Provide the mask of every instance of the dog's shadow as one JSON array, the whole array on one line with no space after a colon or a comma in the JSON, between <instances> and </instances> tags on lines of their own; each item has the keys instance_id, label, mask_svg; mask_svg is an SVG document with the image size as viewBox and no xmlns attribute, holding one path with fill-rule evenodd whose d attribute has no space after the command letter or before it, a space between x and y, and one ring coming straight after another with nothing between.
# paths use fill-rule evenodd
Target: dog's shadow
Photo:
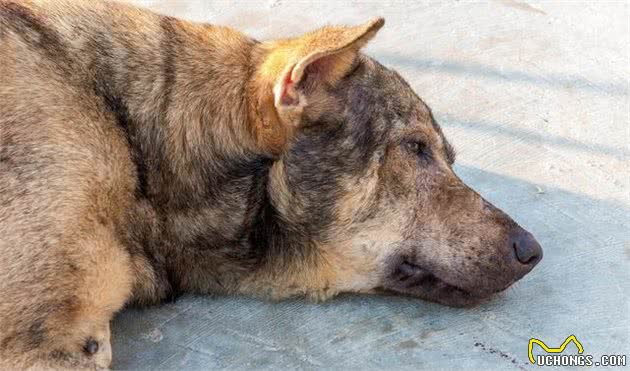
<instances>
[{"instance_id":1,"label":"dog's shadow","mask_svg":"<svg viewBox=\"0 0 630 371\"><path fill-rule=\"evenodd\" d=\"M489 362L503 361L514 367L527 367L527 356L521 349L531 334L544 335L546 331L564 331L561 324L574 323L575 316L589 310L589 303L572 306L572 300L579 301L579 296L565 294L573 290L586 291L602 286L603 281L621 277L630 257L630 249L611 242L610 247L595 249L588 246L599 232L621 237L627 228L628 208L615 203L536 184L470 167L458 166L456 171L469 184L535 234L545 249L545 256L541 264L518 284L479 307L463 309L450 308L412 298L383 295L343 295L328 302L317 304L298 299L276 302L240 297L209 297L185 296L172 303L143 310L131 309L120 313L113 322L114 369L289 368L352 368L359 364L391 368L413 366L438 368L452 366L452 357L464 359L472 366L484 367ZM610 296L608 305L624 309L620 297ZM589 326L596 326L611 327L604 319L592 318ZM585 272L598 272L599 278L585 279ZM471 356L472 352L485 353L484 357ZM573 259L581 264L564 264ZM590 223L587 229L583 224L587 219Z\"/></svg>"}]
</instances>

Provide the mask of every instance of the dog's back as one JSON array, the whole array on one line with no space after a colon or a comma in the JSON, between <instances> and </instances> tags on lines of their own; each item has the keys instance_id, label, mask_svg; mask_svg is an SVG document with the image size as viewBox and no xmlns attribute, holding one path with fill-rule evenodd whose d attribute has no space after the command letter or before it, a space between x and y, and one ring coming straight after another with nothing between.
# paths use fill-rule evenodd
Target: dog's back
<instances>
[{"instance_id":1,"label":"dog's back","mask_svg":"<svg viewBox=\"0 0 630 371\"><path fill-rule=\"evenodd\" d=\"M177 20L120 3L76 0L44 1L24 1L0 0L0 193L0 298L0 366L44 365L78 367L107 366L112 356L109 344L109 320L127 302L154 303L171 294L168 272L152 268L142 242L159 235L158 218L147 198L186 197L181 202L189 203L192 197L205 197L196 191L208 175L191 171L187 152L242 152L250 143L245 125L247 114L244 97L249 69L249 52L255 42L232 29ZM174 178L172 171L188 171L188 176ZM210 125L218 137L203 135ZM195 125L182 130L181 121ZM207 273L207 267L199 266L199 272Z\"/></svg>"},{"instance_id":2,"label":"dog's back","mask_svg":"<svg viewBox=\"0 0 630 371\"><path fill-rule=\"evenodd\" d=\"M113 230L133 195L134 186L133 168L127 144L111 113L104 109L102 100L89 85L86 67L91 55L75 53L72 49L89 48L87 32L81 35L79 27L64 29L65 25L83 18L83 24L97 24L99 7L87 9L75 2L72 6L58 2L48 3L45 15L38 5L6 2L0 2L0 203L0 314L0 368L30 366L37 360L39 366L64 367L107 367L111 358L109 346L109 321L112 313L123 305L132 288L131 259L117 239Z\"/></svg>"}]
</instances>

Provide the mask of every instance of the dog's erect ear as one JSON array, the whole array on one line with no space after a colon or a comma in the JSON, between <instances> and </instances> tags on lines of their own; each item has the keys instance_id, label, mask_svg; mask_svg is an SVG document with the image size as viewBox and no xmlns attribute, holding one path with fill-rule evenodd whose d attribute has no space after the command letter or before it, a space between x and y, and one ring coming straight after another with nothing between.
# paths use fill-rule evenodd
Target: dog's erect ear
<instances>
[{"instance_id":1,"label":"dog's erect ear","mask_svg":"<svg viewBox=\"0 0 630 371\"><path fill-rule=\"evenodd\" d=\"M288 41L286 45L280 46L263 64L263 73L270 73L276 80L273 88L275 108L279 110L284 110L298 108L306 104L297 90L297 86L305 77L307 73L315 74L317 79L328 84L334 84L346 74L353 63L359 49L365 45L383 25L385 21L381 18L377 18L359 26L351 27L325 27L296 39Z\"/></svg>"},{"instance_id":2,"label":"dog's erect ear","mask_svg":"<svg viewBox=\"0 0 630 371\"><path fill-rule=\"evenodd\" d=\"M309 104L309 97L300 84L308 78L315 83L334 85L347 74L354 63L359 50L371 39L384 24L384 18L376 18L364 24L352 27L325 27L296 38L263 43L264 55L256 73L254 83L257 123L254 129L258 142L275 153L281 152L293 131L300 123L303 111Z\"/></svg>"}]
</instances>

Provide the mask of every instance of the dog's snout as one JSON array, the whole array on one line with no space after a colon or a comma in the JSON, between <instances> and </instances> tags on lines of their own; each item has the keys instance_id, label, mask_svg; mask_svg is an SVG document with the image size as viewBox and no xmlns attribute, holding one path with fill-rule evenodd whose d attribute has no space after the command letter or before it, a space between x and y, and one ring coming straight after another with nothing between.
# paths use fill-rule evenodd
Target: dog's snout
<instances>
[{"instance_id":1,"label":"dog's snout","mask_svg":"<svg viewBox=\"0 0 630 371\"><path fill-rule=\"evenodd\" d=\"M514 250L516 258L519 262L532 268L541 260L543 255L542 248L532 234L517 226L511 233L509 239L509 243L512 249Z\"/></svg>"}]
</instances>

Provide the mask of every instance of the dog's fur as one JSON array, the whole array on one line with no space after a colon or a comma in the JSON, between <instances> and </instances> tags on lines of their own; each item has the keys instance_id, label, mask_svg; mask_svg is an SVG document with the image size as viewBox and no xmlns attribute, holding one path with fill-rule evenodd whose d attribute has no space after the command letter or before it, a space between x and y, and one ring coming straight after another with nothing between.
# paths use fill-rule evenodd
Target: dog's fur
<instances>
[{"instance_id":1,"label":"dog's fur","mask_svg":"<svg viewBox=\"0 0 630 371\"><path fill-rule=\"evenodd\" d=\"M111 359L108 325L114 313L127 304L151 305L184 293L239 293L275 298L304 295L320 301L341 292L395 291L453 305L469 305L509 286L534 266L515 263L508 236L518 225L463 184L452 171L454 153L428 109L399 75L358 52L385 23L380 18L356 27L326 27L292 39L259 42L229 28L187 22L117 3L75 0L29 1L0 0L0 295L0 367L107 368Z\"/></svg>"}]
</instances>

